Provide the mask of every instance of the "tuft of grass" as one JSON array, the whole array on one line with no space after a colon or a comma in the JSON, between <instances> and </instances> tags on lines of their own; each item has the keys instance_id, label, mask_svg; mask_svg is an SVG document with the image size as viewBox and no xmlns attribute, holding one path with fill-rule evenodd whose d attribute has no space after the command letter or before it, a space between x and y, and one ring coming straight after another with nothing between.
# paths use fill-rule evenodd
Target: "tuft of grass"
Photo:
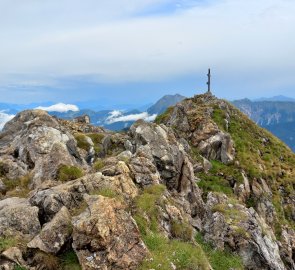
<instances>
[{"instance_id":1,"label":"tuft of grass","mask_svg":"<svg viewBox=\"0 0 295 270\"><path fill-rule=\"evenodd\" d=\"M231 269L240 270L244 269L243 264L241 258L237 255L230 252L226 250L224 251L216 249L214 249L212 245L208 243L205 242L201 234L197 232L195 239L197 241L204 251L210 263L214 270L226 270Z\"/></svg>"},{"instance_id":2,"label":"tuft of grass","mask_svg":"<svg viewBox=\"0 0 295 270\"><path fill-rule=\"evenodd\" d=\"M0 253L4 251L9 248L17 246L18 242L18 239L15 237L1 237L0 240Z\"/></svg>"},{"instance_id":3,"label":"tuft of grass","mask_svg":"<svg viewBox=\"0 0 295 270\"><path fill-rule=\"evenodd\" d=\"M193 231L192 226L185 222L176 221L172 221L171 228L171 233L173 237L173 238L177 238L182 240L185 241L191 241L193 237Z\"/></svg>"},{"instance_id":4,"label":"tuft of grass","mask_svg":"<svg viewBox=\"0 0 295 270\"><path fill-rule=\"evenodd\" d=\"M119 196L119 194L110 188L102 188L104 189L97 190L90 193L90 195L99 195L110 198L115 198Z\"/></svg>"},{"instance_id":5,"label":"tuft of grass","mask_svg":"<svg viewBox=\"0 0 295 270\"><path fill-rule=\"evenodd\" d=\"M85 135L81 133L76 133L74 136L77 142L78 149L79 148L86 150L84 151L89 151L90 145L87 140Z\"/></svg>"},{"instance_id":6,"label":"tuft of grass","mask_svg":"<svg viewBox=\"0 0 295 270\"><path fill-rule=\"evenodd\" d=\"M86 135L91 138L94 144L101 144L102 141L104 137L104 134L98 133L90 133Z\"/></svg>"},{"instance_id":7,"label":"tuft of grass","mask_svg":"<svg viewBox=\"0 0 295 270\"><path fill-rule=\"evenodd\" d=\"M169 240L160 234L150 234L144 237L144 241L151 253L151 257L145 260L139 268L141 270L153 269L170 270L172 263L178 269L189 270L200 269L205 270L209 270L210 266L206 256L199 245L194 245L189 243L185 243L178 240Z\"/></svg>"},{"instance_id":8,"label":"tuft of grass","mask_svg":"<svg viewBox=\"0 0 295 270\"><path fill-rule=\"evenodd\" d=\"M61 165L59 169L58 170L57 175L57 179L63 182L70 181L70 180L74 180L83 176L83 172L80 168L73 166Z\"/></svg>"},{"instance_id":9,"label":"tuft of grass","mask_svg":"<svg viewBox=\"0 0 295 270\"><path fill-rule=\"evenodd\" d=\"M78 258L76 254L73 250L69 250L59 256L60 259L62 267L63 270L80 270L82 269L79 263L79 262Z\"/></svg>"},{"instance_id":10,"label":"tuft of grass","mask_svg":"<svg viewBox=\"0 0 295 270\"><path fill-rule=\"evenodd\" d=\"M102 147L101 144L104 137L104 134L98 133L91 133L86 135L91 138L91 139L94 144L94 149L97 154L101 152L102 151Z\"/></svg>"},{"instance_id":11,"label":"tuft of grass","mask_svg":"<svg viewBox=\"0 0 295 270\"><path fill-rule=\"evenodd\" d=\"M104 161L102 159L98 158L93 165L93 169L94 168L96 172L101 170L105 165Z\"/></svg>"}]
</instances>

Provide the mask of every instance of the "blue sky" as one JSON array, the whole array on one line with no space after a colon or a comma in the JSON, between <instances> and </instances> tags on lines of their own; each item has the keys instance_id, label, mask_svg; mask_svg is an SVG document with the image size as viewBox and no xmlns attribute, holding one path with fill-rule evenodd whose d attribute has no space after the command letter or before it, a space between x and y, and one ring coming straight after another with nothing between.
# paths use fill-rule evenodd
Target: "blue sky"
<instances>
[{"instance_id":1,"label":"blue sky","mask_svg":"<svg viewBox=\"0 0 295 270\"><path fill-rule=\"evenodd\" d=\"M208 66L212 68L212 89L217 96L229 99L281 95L295 97L295 0L136 0L43 0L0 0L0 102L20 103L43 102L51 101L71 103L89 101L108 104L136 104L140 105L153 102L165 94L179 93L188 96L206 91L206 75Z\"/></svg>"}]
</instances>

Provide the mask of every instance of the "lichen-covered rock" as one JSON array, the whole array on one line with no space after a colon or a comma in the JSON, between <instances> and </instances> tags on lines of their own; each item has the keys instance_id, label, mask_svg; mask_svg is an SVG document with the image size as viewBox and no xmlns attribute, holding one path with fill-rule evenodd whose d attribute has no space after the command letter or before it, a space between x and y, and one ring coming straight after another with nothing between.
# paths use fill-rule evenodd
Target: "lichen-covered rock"
<instances>
[{"instance_id":1,"label":"lichen-covered rock","mask_svg":"<svg viewBox=\"0 0 295 270\"><path fill-rule=\"evenodd\" d=\"M33 182L33 186L37 186L44 180L55 179L57 171L61 164L80 166L86 163L80 156L76 148L76 142L74 138L68 130L60 125L56 119L48 115L47 112L40 110L28 110L20 113L4 126L0 142L1 149L0 154L0 159L8 168L6 175L9 179L14 179L23 176L29 172L32 174Z\"/></svg>"},{"instance_id":2,"label":"lichen-covered rock","mask_svg":"<svg viewBox=\"0 0 295 270\"><path fill-rule=\"evenodd\" d=\"M20 249L16 247L12 247L8 249L1 253L0 258L0 268L1 270L11 269L15 269L15 266L18 265L24 267L26 267L27 266L25 261L24 261L22 253Z\"/></svg>"},{"instance_id":3,"label":"lichen-covered rock","mask_svg":"<svg viewBox=\"0 0 295 270\"><path fill-rule=\"evenodd\" d=\"M155 165L160 175L160 182L167 186L168 190L174 191L185 198L191 204L191 212L192 216L202 216L203 212L203 203L200 191L195 183L195 179L193 166L188 155L184 149L183 145L178 142L172 130L163 125L160 126L153 123L147 123L140 120L131 126L130 133L135 152L134 156L144 157L150 160L149 165ZM148 181L154 181L152 176L155 175L153 166L149 166L150 169Z\"/></svg>"},{"instance_id":4,"label":"lichen-covered rock","mask_svg":"<svg viewBox=\"0 0 295 270\"><path fill-rule=\"evenodd\" d=\"M72 232L71 217L69 212L66 207L62 207L59 212L55 215L51 221L45 224L41 231L38 235L34 237L34 239L27 244L28 247L36 249L37 248L45 252L54 254L58 253L63 246L70 238Z\"/></svg>"},{"instance_id":5,"label":"lichen-covered rock","mask_svg":"<svg viewBox=\"0 0 295 270\"><path fill-rule=\"evenodd\" d=\"M285 228L282 230L282 237L281 237L279 245L280 245L280 253L287 267L291 270L295 269L295 260L294 256L295 252L295 229Z\"/></svg>"},{"instance_id":6,"label":"lichen-covered rock","mask_svg":"<svg viewBox=\"0 0 295 270\"><path fill-rule=\"evenodd\" d=\"M137 152L135 157L133 157L130 161L129 168L130 166L131 171L134 176L135 182L142 187L154 184L159 184L160 182L160 175L155 164L153 163L153 159L151 155L149 155L149 150L142 146Z\"/></svg>"},{"instance_id":7,"label":"lichen-covered rock","mask_svg":"<svg viewBox=\"0 0 295 270\"><path fill-rule=\"evenodd\" d=\"M14 197L8 198L0 201L0 237L11 236L15 236L13 235L19 234L29 239L34 237L41 230L41 226L38 218L39 208L30 205L27 199L21 198Z\"/></svg>"},{"instance_id":8,"label":"lichen-covered rock","mask_svg":"<svg viewBox=\"0 0 295 270\"><path fill-rule=\"evenodd\" d=\"M220 107L227 111L227 104L211 95L206 94L197 96L193 99L185 100L177 104L173 109L173 110L164 121L164 124L173 128L177 131L176 133L180 138L184 138L190 142L195 147L199 150L202 155L208 159L212 159L219 160L226 164L232 162L235 157L234 143L230 135L219 128L212 120L213 106Z\"/></svg>"},{"instance_id":9,"label":"lichen-covered rock","mask_svg":"<svg viewBox=\"0 0 295 270\"><path fill-rule=\"evenodd\" d=\"M64 205L70 210L77 208L79 208L83 200L83 195L95 192L99 192L100 190L109 189L126 198L133 198L137 195L138 191L130 175L129 169L124 162L120 161L115 165L116 174L113 176L105 176L100 172L92 174L89 174L81 178L53 187L35 191L32 195L30 199L31 204L40 207L41 215L45 221L49 221Z\"/></svg>"},{"instance_id":10,"label":"lichen-covered rock","mask_svg":"<svg viewBox=\"0 0 295 270\"><path fill-rule=\"evenodd\" d=\"M73 219L73 247L78 257L83 269L137 269L138 265L143 261L148 252L144 244L140 238L138 229L133 219L126 211L122 203L114 199L107 198L102 196L86 196L86 200L88 207L83 213Z\"/></svg>"},{"instance_id":11,"label":"lichen-covered rock","mask_svg":"<svg viewBox=\"0 0 295 270\"><path fill-rule=\"evenodd\" d=\"M286 269L280 255L279 248L272 230L253 208L248 209L244 206L236 202L233 205L225 195L209 193L206 205L207 207L207 212L204 221L203 229L205 234L205 238L219 248L223 249L227 246L239 254L242 258L243 262L247 269L261 269L265 270L269 269L274 270L284 270Z\"/></svg>"}]
</instances>

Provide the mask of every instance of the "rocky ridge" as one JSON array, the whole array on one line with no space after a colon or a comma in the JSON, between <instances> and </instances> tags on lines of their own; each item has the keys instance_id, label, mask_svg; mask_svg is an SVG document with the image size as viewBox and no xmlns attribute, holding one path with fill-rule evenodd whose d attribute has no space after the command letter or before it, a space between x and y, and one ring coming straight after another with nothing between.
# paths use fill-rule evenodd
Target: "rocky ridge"
<instances>
[{"instance_id":1,"label":"rocky ridge","mask_svg":"<svg viewBox=\"0 0 295 270\"><path fill-rule=\"evenodd\" d=\"M38 110L21 112L5 126L0 136L0 189L2 194L0 204L0 269L183 269L270 269L275 270L294 269L295 239L294 223L295 219L294 167L295 156L287 147L269 133L258 127L230 104L211 95L206 94L184 100L158 117L156 123L136 122L127 133L115 133L83 123L60 120Z\"/></svg>"}]
</instances>

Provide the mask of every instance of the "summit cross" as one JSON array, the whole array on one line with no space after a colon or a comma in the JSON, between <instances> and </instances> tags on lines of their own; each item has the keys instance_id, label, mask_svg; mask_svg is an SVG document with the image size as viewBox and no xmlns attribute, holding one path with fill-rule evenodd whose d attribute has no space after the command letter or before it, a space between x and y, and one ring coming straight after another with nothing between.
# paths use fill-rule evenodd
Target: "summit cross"
<instances>
[{"instance_id":1,"label":"summit cross","mask_svg":"<svg viewBox=\"0 0 295 270\"><path fill-rule=\"evenodd\" d=\"M206 92L211 93L211 72L209 67L207 76L208 78L207 84L208 86L208 91Z\"/></svg>"}]
</instances>

